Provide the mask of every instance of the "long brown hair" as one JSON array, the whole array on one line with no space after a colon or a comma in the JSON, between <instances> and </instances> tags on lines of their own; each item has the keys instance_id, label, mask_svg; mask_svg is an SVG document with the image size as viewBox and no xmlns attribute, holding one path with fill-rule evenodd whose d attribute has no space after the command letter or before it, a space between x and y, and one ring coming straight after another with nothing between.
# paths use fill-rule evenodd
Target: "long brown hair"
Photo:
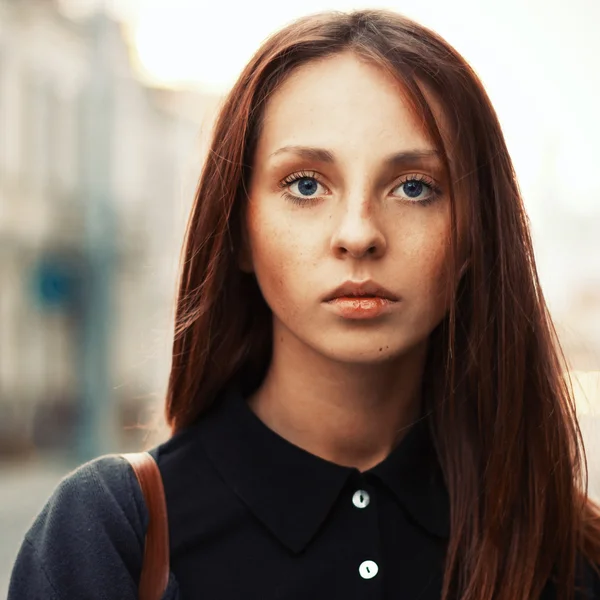
<instances>
[{"instance_id":1,"label":"long brown hair","mask_svg":"<svg viewBox=\"0 0 600 600\"><path fill-rule=\"evenodd\" d=\"M166 418L173 434L196 420L233 376L254 377L258 382L269 365L271 349L271 315L253 277L238 268L245 200L254 149L268 98L299 64L349 50L392 74L401 84L443 158L455 191L451 193L454 256L458 256L456 224L464 216L468 267L453 290L454 300L448 315L433 333L425 379L432 384L425 398L431 412L431 428L451 501L451 530L444 577L443 598L516 600L538 598L548 579L556 580L558 598L572 598L578 558L600 564L600 522L596 508L587 498L587 473L571 389L563 374L565 364L539 284L525 210L498 119L479 79L463 58L436 33L400 15L385 11L368 10L349 13L325 13L300 19L267 39L246 67L222 105L196 195L183 251L172 365L166 404ZM423 90L432 91L452 126L451 138L441 130ZM466 182L463 201L455 200L460 182Z\"/></svg>"}]
</instances>

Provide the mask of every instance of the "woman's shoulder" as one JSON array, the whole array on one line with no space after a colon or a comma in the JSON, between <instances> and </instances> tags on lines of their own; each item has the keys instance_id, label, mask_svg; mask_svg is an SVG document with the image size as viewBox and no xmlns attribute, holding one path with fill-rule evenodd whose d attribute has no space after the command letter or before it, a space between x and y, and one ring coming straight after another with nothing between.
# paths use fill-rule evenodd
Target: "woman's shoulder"
<instances>
[{"instance_id":1,"label":"woman's shoulder","mask_svg":"<svg viewBox=\"0 0 600 600\"><path fill-rule=\"evenodd\" d=\"M14 565L9 593L9 600L37 597L60 598L80 597L93 598L89 592L96 587L103 597L137 598L137 582L142 564L144 537L148 519L142 494L132 469L127 460L119 455L113 454L99 457L80 466L63 478L57 486L26 534Z\"/></svg>"},{"instance_id":2,"label":"woman's shoulder","mask_svg":"<svg viewBox=\"0 0 600 600\"><path fill-rule=\"evenodd\" d=\"M121 531L125 523L142 546L147 520L147 514L142 494L131 466L125 458L117 454L108 454L82 464L63 478L57 486L26 536L31 539L35 534L45 532L50 526L85 531L97 524L108 531Z\"/></svg>"}]
</instances>

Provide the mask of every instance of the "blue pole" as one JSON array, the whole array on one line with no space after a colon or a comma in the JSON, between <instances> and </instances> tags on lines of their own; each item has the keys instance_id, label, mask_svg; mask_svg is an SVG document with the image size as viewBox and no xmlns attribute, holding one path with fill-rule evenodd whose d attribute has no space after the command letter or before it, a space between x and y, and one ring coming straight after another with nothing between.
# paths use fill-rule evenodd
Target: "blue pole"
<instances>
[{"instance_id":1,"label":"blue pole","mask_svg":"<svg viewBox=\"0 0 600 600\"><path fill-rule=\"evenodd\" d=\"M81 133L81 200L84 204L84 262L86 274L82 291L80 321L80 400L76 445L77 461L84 462L105 453L117 451L117 411L111 382L110 353L113 309L111 305L112 287L115 275L115 237L111 159L111 140L114 129L114 81L109 58L111 44L106 35L111 24L105 15L97 14L90 21L91 56L90 77L82 96Z\"/></svg>"}]
</instances>

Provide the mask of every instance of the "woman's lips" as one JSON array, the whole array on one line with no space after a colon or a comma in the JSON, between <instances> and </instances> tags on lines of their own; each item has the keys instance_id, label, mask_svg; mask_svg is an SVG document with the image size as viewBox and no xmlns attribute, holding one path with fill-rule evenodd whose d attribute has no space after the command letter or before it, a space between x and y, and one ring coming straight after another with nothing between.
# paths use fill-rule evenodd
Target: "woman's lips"
<instances>
[{"instance_id":1,"label":"woman's lips","mask_svg":"<svg viewBox=\"0 0 600 600\"><path fill-rule=\"evenodd\" d=\"M373 319L388 313L396 302L392 300L375 296L371 297L367 296L341 296L325 302L324 304L340 316L344 318L357 320L364 319Z\"/></svg>"}]
</instances>

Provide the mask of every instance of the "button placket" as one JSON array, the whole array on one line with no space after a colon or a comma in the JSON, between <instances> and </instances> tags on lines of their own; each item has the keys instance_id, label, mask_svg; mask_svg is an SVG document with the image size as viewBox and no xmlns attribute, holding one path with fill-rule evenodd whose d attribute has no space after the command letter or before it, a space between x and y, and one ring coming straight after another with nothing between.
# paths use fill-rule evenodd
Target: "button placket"
<instances>
[{"instance_id":1,"label":"button placket","mask_svg":"<svg viewBox=\"0 0 600 600\"><path fill-rule=\"evenodd\" d=\"M356 471L349 480L344 500L345 507L344 511L354 538L354 542L351 555L349 555L352 577L360 577L355 580L365 597L370 597L374 594L379 595L385 579L380 565L381 553L381 545L380 525L378 511L377 480L370 474Z\"/></svg>"},{"instance_id":2,"label":"button placket","mask_svg":"<svg viewBox=\"0 0 600 600\"><path fill-rule=\"evenodd\" d=\"M371 497L364 485L365 481L361 478L360 482L356 481L357 485L352 496L352 502L353 506L363 512L371 503ZM359 564L358 569L359 574L362 579L367 580L375 578L379 571L379 566L374 560L364 560ZM373 515L367 519L370 521Z\"/></svg>"}]
</instances>

